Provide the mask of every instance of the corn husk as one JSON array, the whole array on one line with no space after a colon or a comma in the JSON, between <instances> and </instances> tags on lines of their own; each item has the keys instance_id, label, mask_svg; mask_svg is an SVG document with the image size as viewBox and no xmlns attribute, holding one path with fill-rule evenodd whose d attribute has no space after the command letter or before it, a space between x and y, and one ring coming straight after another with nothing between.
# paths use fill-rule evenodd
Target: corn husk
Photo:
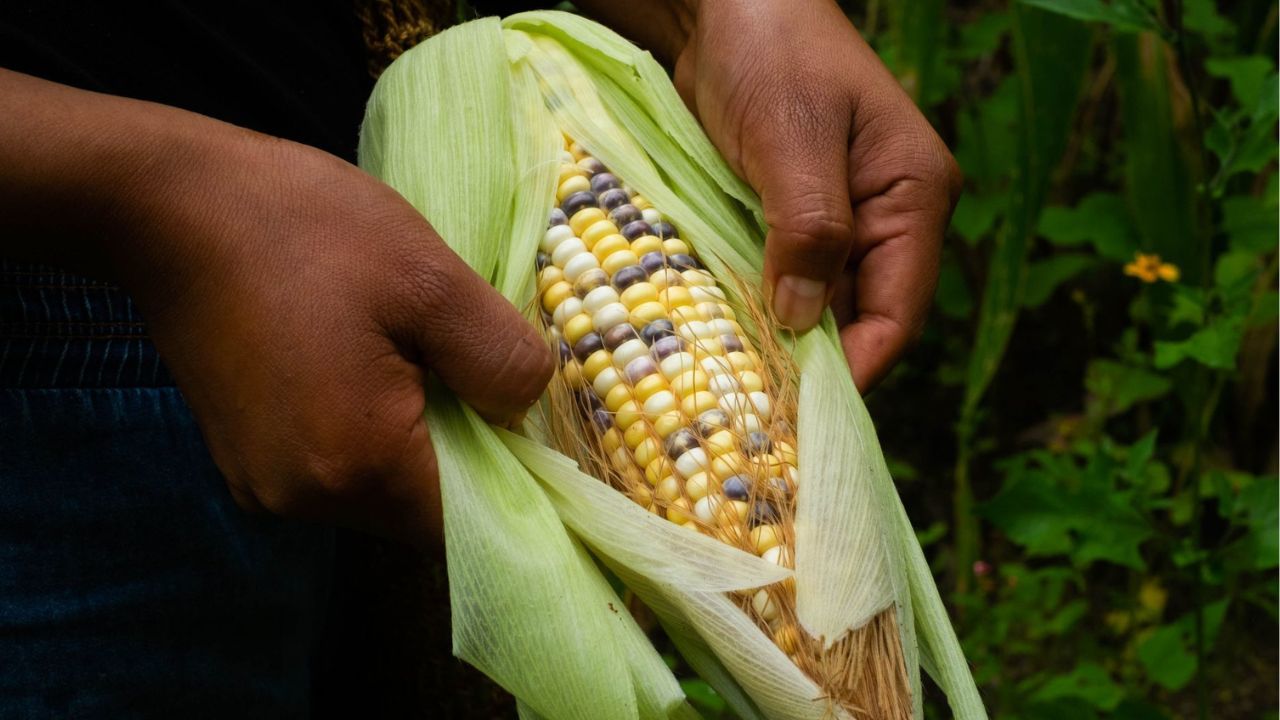
<instances>
[{"instance_id":1,"label":"corn husk","mask_svg":"<svg viewBox=\"0 0 1280 720\"><path fill-rule=\"evenodd\" d=\"M687 662L745 718L805 718L848 717L725 594L786 580L793 572L658 518L578 468L574 461L547 446L543 429L530 422L520 435L490 427L443 388L431 387L428 417L440 463L455 654L485 672L519 698L521 716L565 719L696 717L673 677L605 580L593 555L653 609ZM648 55L603 27L568 13L540 12L474 21L446 31L402 56L383 74L370 100L360 143L360 164L398 190L428 218L453 249L519 308L533 306L533 260L553 199L563 129L673 219L716 277L758 279L765 231L759 198L729 170L683 105L662 68ZM832 645L888 608L895 614L915 717L922 717L919 669L922 665L946 693L955 718L985 718L985 712L907 516L893 487L869 416L849 377L830 316L798 339L778 338L799 367L798 453L805 480L796 509L796 612L806 632Z\"/></svg>"}]
</instances>

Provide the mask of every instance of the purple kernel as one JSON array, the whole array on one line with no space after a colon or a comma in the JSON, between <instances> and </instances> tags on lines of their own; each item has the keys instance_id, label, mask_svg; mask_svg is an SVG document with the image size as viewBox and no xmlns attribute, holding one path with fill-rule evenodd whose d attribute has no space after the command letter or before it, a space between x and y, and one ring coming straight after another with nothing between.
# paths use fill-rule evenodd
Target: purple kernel
<instances>
[{"instance_id":1,"label":"purple kernel","mask_svg":"<svg viewBox=\"0 0 1280 720\"><path fill-rule=\"evenodd\" d=\"M541 271L551 263L551 257L549 254L542 251L538 251L535 257L535 265L537 270Z\"/></svg>"},{"instance_id":2,"label":"purple kernel","mask_svg":"<svg viewBox=\"0 0 1280 720\"><path fill-rule=\"evenodd\" d=\"M681 253L678 253L667 256L668 265L680 271L692 269L700 269L700 264L692 256Z\"/></svg>"},{"instance_id":3,"label":"purple kernel","mask_svg":"<svg viewBox=\"0 0 1280 720\"><path fill-rule=\"evenodd\" d=\"M740 338L735 335L727 334L720 337L722 347L725 353L734 352L740 352L744 350L744 345Z\"/></svg>"},{"instance_id":4,"label":"purple kernel","mask_svg":"<svg viewBox=\"0 0 1280 720\"><path fill-rule=\"evenodd\" d=\"M658 340L664 337L669 336L674 334L674 325L669 319L661 318L650 322L641 330L641 336L647 344L652 345Z\"/></svg>"},{"instance_id":5,"label":"purple kernel","mask_svg":"<svg viewBox=\"0 0 1280 720\"><path fill-rule=\"evenodd\" d=\"M642 213L632 205L628 203L619 206L609 211L609 216L612 221L620 227L642 219Z\"/></svg>"},{"instance_id":6,"label":"purple kernel","mask_svg":"<svg viewBox=\"0 0 1280 720\"><path fill-rule=\"evenodd\" d=\"M784 497L789 496L792 491L790 484L784 477L773 477L768 480L768 488L774 493Z\"/></svg>"},{"instance_id":7,"label":"purple kernel","mask_svg":"<svg viewBox=\"0 0 1280 720\"><path fill-rule=\"evenodd\" d=\"M611 328L604 333L603 340L605 348L612 352L623 343L637 337L635 329L628 323L624 322Z\"/></svg>"},{"instance_id":8,"label":"purple kernel","mask_svg":"<svg viewBox=\"0 0 1280 720\"><path fill-rule=\"evenodd\" d=\"M708 437L718 431L729 428L731 425L730 417L723 410L716 409L706 411L699 415L695 424L695 430L703 437Z\"/></svg>"},{"instance_id":9,"label":"purple kernel","mask_svg":"<svg viewBox=\"0 0 1280 720\"><path fill-rule=\"evenodd\" d=\"M564 339L560 339L558 343L559 358L563 365L573 358L573 354L572 349Z\"/></svg>"},{"instance_id":10,"label":"purple kernel","mask_svg":"<svg viewBox=\"0 0 1280 720\"><path fill-rule=\"evenodd\" d=\"M776 505L772 502L765 500L758 500L753 506L749 523L751 527L767 524L776 524L780 519L780 514Z\"/></svg>"},{"instance_id":11,"label":"purple kernel","mask_svg":"<svg viewBox=\"0 0 1280 720\"><path fill-rule=\"evenodd\" d=\"M633 359L625 367L624 372L629 382L633 385L637 383L644 378L650 375L656 374L659 370L656 364L649 356L641 356Z\"/></svg>"},{"instance_id":12,"label":"purple kernel","mask_svg":"<svg viewBox=\"0 0 1280 720\"><path fill-rule=\"evenodd\" d=\"M607 171L605 167L598 159L592 157L585 157L577 162L578 167L587 172L589 176Z\"/></svg>"},{"instance_id":13,"label":"purple kernel","mask_svg":"<svg viewBox=\"0 0 1280 720\"><path fill-rule=\"evenodd\" d=\"M599 431L604 432L608 430L613 425L613 419L611 414L605 408L597 408L592 414L592 419Z\"/></svg>"},{"instance_id":14,"label":"purple kernel","mask_svg":"<svg viewBox=\"0 0 1280 720\"><path fill-rule=\"evenodd\" d=\"M639 265L632 265L621 268L614 273L612 282L615 288L620 292L640 282L647 280L649 274Z\"/></svg>"},{"instance_id":15,"label":"purple kernel","mask_svg":"<svg viewBox=\"0 0 1280 720\"><path fill-rule=\"evenodd\" d=\"M568 223L568 217L563 210L557 208L553 208L550 214L549 222L549 226L563 225Z\"/></svg>"},{"instance_id":16,"label":"purple kernel","mask_svg":"<svg viewBox=\"0 0 1280 720\"><path fill-rule=\"evenodd\" d=\"M652 227L640 218L628 223L622 228L621 232L624 236L633 241L638 238L652 233Z\"/></svg>"},{"instance_id":17,"label":"purple kernel","mask_svg":"<svg viewBox=\"0 0 1280 720\"><path fill-rule=\"evenodd\" d=\"M613 189L619 189L621 184L617 177L610 173L606 172L598 172L593 174L590 179L590 183L592 191L598 194Z\"/></svg>"},{"instance_id":18,"label":"purple kernel","mask_svg":"<svg viewBox=\"0 0 1280 720\"><path fill-rule=\"evenodd\" d=\"M674 239L679 237L675 227L667 221L660 221L652 226L655 234L662 239Z\"/></svg>"},{"instance_id":19,"label":"purple kernel","mask_svg":"<svg viewBox=\"0 0 1280 720\"><path fill-rule=\"evenodd\" d=\"M749 496L750 479L740 474L731 476L724 481L721 488L724 495L731 500L745 501Z\"/></svg>"},{"instance_id":20,"label":"purple kernel","mask_svg":"<svg viewBox=\"0 0 1280 720\"><path fill-rule=\"evenodd\" d=\"M695 433L688 429L680 429L668 437L665 443L665 449L668 455L673 459L680 457L683 453L694 448L698 447L700 442Z\"/></svg>"},{"instance_id":21,"label":"purple kernel","mask_svg":"<svg viewBox=\"0 0 1280 720\"><path fill-rule=\"evenodd\" d=\"M659 251L655 251L644 254L640 259L640 264L647 272L651 274L656 272L664 267L666 263L665 255Z\"/></svg>"},{"instance_id":22,"label":"purple kernel","mask_svg":"<svg viewBox=\"0 0 1280 720\"><path fill-rule=\"evenodd\" d=\"M677 336L673 335L669 335L658 339L652 344L652 353L658 360L662 360L684 349L684 340Z\"/></svg>"},{"instance_id":23,"label":"purple kernel","mask_svg":"<svg viewBox=\"0 0 1280 720\"><path fill-rule=\"evenodd\" d=\"M584 361L593 353L603 348L603 341L599 334L594 332L589 332L578 340L573 349L574 355L580 362Z\"/></svg>"},{"instance_id":24,"label":"purple kernel","mask_svg":"<svg viewBox=\"0 0 1280 720\"><path fill-rule=\"evenodd\" d=\"M579 298L583 298L590 292L595 289L609 284L609 277L607 272L599 268L594 268L585 271L578 277L574 284L574 292Z\"/></svg>"},{"instance_id":25,"label":"purple kernel","mask_svg":"<svg viewBox=\"0 0 1280 720\"><path fill-rule=\"evenodd\" d=\"M755 455L768 453L772 451L772 442L770 438L766 433L756 431L748 434L743 445L743 450L749 455Z\"/></svg>"},{"instance_id":26,"label":"purple kernel","mask_svg":"<svg viewBox=\"0 0 1280 720\"><path fill-rule=\"evenodd\" d=\"M571 217L579 211L589 207L597 207L598 205L595 194L589 191L581 191L570 195L561 203L561 208L565 215Z\"/></svg>"},{"instance_id":27,"label":"purple kernel","mask_svg":"<svg viewBox=\"0 0 1280 720\"><path fill-rule=\"evenodd\" d=\"M607 211L611 211L618 208L629 204L629 197L625 191L619 188L614 188L599 194L599 205Z\"/></svg>"}]
</instances>

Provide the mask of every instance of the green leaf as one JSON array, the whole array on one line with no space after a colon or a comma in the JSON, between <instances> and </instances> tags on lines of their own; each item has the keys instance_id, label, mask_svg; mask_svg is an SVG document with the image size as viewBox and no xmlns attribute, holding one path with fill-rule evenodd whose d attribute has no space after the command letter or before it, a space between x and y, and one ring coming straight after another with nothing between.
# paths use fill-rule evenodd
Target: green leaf
<instances>
[{"instance_id":1,"label":"green leaf","mask_svg":"<svg viewBox=\"0 0 1280 720\"><path fill-rule=\"evenodd\" d=\"M1028 269L1026 290L1023 299L1023 307L1036 308L1046 302L1060 285L1095 263L1094 259L1086 255L1068 254L1053 256L1047 259L1031 263Z\"/></svg>"},{"instance_id":2,"label":"green leaf","mask_svg":"<svg viewBox=\"0 0 1280 720\"><path fill-rule=\"evenodd\" d=\"M1253 568L1260 570L1275 568L1280 562L1280 481L1274 476L1260 477L1241 492L1240 500L1242 507L1248 508L1247 523L1249 530L1241 545Z\"/></svg>"},{"instance_id":3,"label":"green leaf","mask_svg":"<svg viewBox=\"0 0 1280 720\"><path fill-rule=\"evenodd\" d=\"M1134 32L1159 29L1150 13L1137 0L1116 0L1108 5L1100 0L1019 0L1025 4L1030 5L1086 22L1097 22L1106 24L1120 32Z\"/></svg>"},{"instance_id":4,"label":"green leaf","mask_svg":"<svg viewBox=\"0 0 1280 720\"><path fill-rule=\"evenodd\" d=\"M990 520L1012 540L1026 549L1030 555L1067 554L1072 548L1071 530L1075 527L1079 509L1072 504L1070 498L1044 474L1032 472L1021 476L1016 476L1005 485L996 496L979 507L980 514Z\"/></svg>"},{"instance_id":5,"label":"green leaf","mask_svg":"<svg viewBox=\"0 0 1280 720\"><path fill-rule=\"evenodd\" d=\"M1208 74L1228 80L1233 95L1242 108L1249 110L1256 108L1262 101L1273 72L1273 64L1270 59L1259 55L1232 57L1212 57L1205 60L1205 68Z\"/></svg>"},{"instance_id":6,"label":"green leaf","mask_svg":"<svg viewBox=\"0 0 1280 720\"><path fill-rule=\"evenodd\" d=\"M1003 11L989 11L974 21L962 25L960 29L960 38L958 46L953 52L953 58L963 61L974 60L991 55L998 51L1009 31L1010 21L1008 13Z\"/></svg>"},{"instance_id":7,"label":"green leaf","mask_svg":"<svg viewBox=\"0 0 1280 720\"><path fill-rule=\"evenodd\" d=\"M1171 388L1171 381L1163 376L1145 369L1105 359L1091 361L1086 374L1085 387L1087 391L1105 403L1106 415L1115 415L1125 412L1136 404L1157 399L1168 393Z\"/></svg>"},{"instance_id":8,"label":"green leaf","mask_svg":"<svg viewBox=\"0 0 1280 720\"><path fill-rule=\"evenodd\" d=\"M1217 47L1226 44L1236 33L1236 28L1231 22L1218 13L1214 0L1183 0L1183 24L1186 29L1196 32L1207 38L1213 46Z\"/></svg>"},{"instance_id":9,"label":"green leaf","mask_svg":"<svg viewBox=\"0 0 1280 720\"><path fill-rule=\"evenodd\" d=\"M1155 682L1168 690L1175 691L1184 687L1194 675L1196 667L1196 657L1187 647L1182 628L1176 625L1166 625L1156 629L1138 646L1137 653L1140 662L1149 677Z\"/></svg>"},{"instance_id":10,"label":"green leaf","mask_svg":"<svg viewBox=\"0 0 1280 720\"><path fill-rule=\"evenodd\" d=\"M941 313L955 319L967 319L972 312L973 306L972 297L962 272L955 263L944 263L939 274L938 285L935 296L935 303Z\"/></svg>"},{"instance_id":11,"label":"green leaf","mask_svg":"<svg viewBox=\"0 0 1280 720\"><path fill-rule=\"evenodd\" d=\"M1232 250L1259 254L1276 251L1278 234L1277 211L1274 197L1262 198L1251 196L1232 196L1224 199L1221 204L1223 213L1222 230L1228 236Z\"/></svg>"},{"instance_id":12,"label":"green leaf","mask_svg":"<svg viewBox=\"0 0 1280 720\"><path fill-rule=\"evenodd\" d=\"M1132 259L1138 247L1127 209L1122 198L1114 193L1093 193L1086 196L1074 207L1053 206L1045 208L1037 229L1038 233L1055 245L1072 247L1087 244L1092 245L1101 257L1118 262L1128 262Z\"/></svg>"},{"instance_id":13,"label":"green leaf","mask_svg":"<svg viewBox=\"0 0 1280 720\"><path fill-rule=\"evenodd\" d=\"M691 704L699 711L717 717L726 710L726 704L723 698L706 682L700 679L689 679L680 681L680 686Z\"/></svg>"},{"instance_id":14,"label":"green leaf","mask_svg":"<svg viewBox=\"0 0 1280 720\"><path fill-rule=\"evenodd\" d=\"M951 228L957 232L968 244L973 245L990 233L1007 201L1003 195L970 193L962 196L952 216Z\"/></svg>"},{"instance_id":15,"label":"green leaf","mask_svg":"<svg viewBox=\"0 0 1280 720\"><path fill-rule=\"evenodd\" d=\"M1211 368L1222 370L1232 370L1235 366L1235 361L1243 336L1245 323L1243 318L1218 318L1183 341L1156 341L1155 346L1155 366L1163 370L1189 359Z\"/></svg>"},{"instance_id":16,"label":"green leaf","mask_svg":"<svg viewBox=\"0 0 1280 720\"><path fill-rule=\"evenodd\" d=\"M1101 710L1110 710L1117 706L1123 697L1123 690L1100 665L1092 662L1082 662L1068 674L1052 677L1032 695L1035 700L1043 702L1066 698L1078 698Z\"/></svg>"},{"instance_id":17,"label":"green leaf","mask_svg":"<svg viewBox=\"0 0 1280 720\"><path fill-rule=\"evenodd\" d=\"M1187 324L1198 326L1203 325L1207 310L1207 302L1204 290L1183 285L1178 285L1174 287L1171 300L1172 304L1167 313L1166 318L1169 327L1176 327L1181 324Z\"/></svg>"}]
</instances>

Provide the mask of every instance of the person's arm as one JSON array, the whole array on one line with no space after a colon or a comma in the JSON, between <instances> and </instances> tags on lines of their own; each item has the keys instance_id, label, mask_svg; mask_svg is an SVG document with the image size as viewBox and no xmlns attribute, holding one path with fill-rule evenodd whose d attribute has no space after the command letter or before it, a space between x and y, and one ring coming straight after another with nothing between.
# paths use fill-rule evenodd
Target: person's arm
<instances>
[{"instance_id":1,"label":"person's arm","mask_svg":"<svg viewBox=\"0 0 1280 720\"><path fill-rule=\"evenodd\" d=\"M393 190L349 164L320 151L164 106L86 92L0 69L0 254L57 264L117 281L135 298L148 321L150 333L203 430L204 438L240 505L346 524L424 544L436 539L441 529L436 464L424 419L424 375L430 371L488 418L499 421L524 411L540 394L555 365L549 351L530 323L447 247L417 212Z\"/></svg>"},{"instance_id":2,"label":"person's arm","mask_svg":"<svg viewBox=\"0 0 1280 720\"><path fill-rule=\"evenodd\" d=\"M838 6L830 0L579 0L578 5L673 66L676 87L734 170L762 196L767 224L765 279L778 318L800 331L813 326L828 303L835 309L844 346L857 386L864 392L881 379L922 328L929 311L937 278L942 237L961 187L960 171L943 143Z\"/></svg>"}]
</instances>

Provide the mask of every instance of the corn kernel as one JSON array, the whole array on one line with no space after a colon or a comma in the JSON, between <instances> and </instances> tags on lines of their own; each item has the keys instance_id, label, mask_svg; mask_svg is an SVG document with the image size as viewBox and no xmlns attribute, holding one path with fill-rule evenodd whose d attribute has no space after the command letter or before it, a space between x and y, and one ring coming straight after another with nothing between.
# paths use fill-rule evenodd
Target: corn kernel
<instances>
[{"instance_id":1,"label":"corn kernel","mask_svg":"<svg viewBox=\"0 0 1280 720\"><path fill-rule=\"evenodd\" d=\"M657 288L648 282L639 282L623 291L620 297L622 302L628 309L633 311L642 304L652 302L657 302L659 297Z\"/></svg>"},{"instance_id":2,"label":"corn kernel","mask_svg":"<svg viewBox=\"0 0 1280 720\"><path fill-rule=\"evenodd\" d=\"M581 300L576 297L570 297L562 302L553 312L553 321L556 327L563 330L564 326L568 320L582 312Z\"/></svg>"},{"instance_id":3,"label":"corn kernel","mask_svg":"<svg viewBox=\"0 0 1280 720\"><path fill-rule=\"evenodd\" d=\"M696 501L693 507L695 516L702 522L708 525L713 524L716 520L720 507L724 502L721 496L714 494L709 494Z\"/></svg>"},{"instance_id":4,"label":"corn kernel","mask_svg":"<svg viewBox=\"0 0 1280 720\"><path fill-rule=\"evenodd\" d=\"M710 275L704 271L699 269L690 269L682 272L681 275L687 285L694 286L713 286L716 284L714 279Z\"/></svg>"},{"instance_id":5,"label":"corn kernel","mask_svg":"<svg viewBox=\"0 0 1280 720\"><path fill-rule=\"evenodd\" d=\"M655 458L659 456L663 451L659 442L651 436L640 443L634 450L635 459L638 465L645 466Z\"/></svg>"},{"instance_id":6,"label":"corn kernel","mask_svg":"<svg viewBox=\"0 0 1280 720\"><path fill-rule=\"evenodd\" d=\"M574 164L568 163L562 163L559 169L557 181L557 187L562 184L571 177L581 176L585 176L585 171L581 168Z\"/></svg>"},{"instance_id":7,"label":"corn kernel","mask_svg":"<svg viewBox=\"0 0 1280 720\"><path fill-rule=\"evenodd\" d=\"M783 441L779 441L774 444L774 453L783 463L793 466L798 466L798 457L794 448L788 443Z\"/></svg>"},{"instance_id":8,"label":"corn kernel","mask_svg":"<svg viewBox=\"0 0 1280 720\"><path fill-rule=\"evenodd\" d=\"M608 394L604 399L604 406L611 412L616 413L623 404L633 399L631 388L624 384L617 384Z\"/></svg>"},{"instance_id":9,"label":"corn kernel","mask_svg":"<svg viewBox=\"0 0 1280 720\"><path fill-rule=\"evenodd\" d=\"M689 523L695 519L694 515L690 508L688 501L683 498L679 498L671 503L666 512L666 516L668 520L681 524Z\"/></svg>"},{"instance_id":10,"label":"corn kernel","mask_svg":"<svg viewBox=\"0 0 1280 720\"><path fill-rule=\"evenodd\" d=\"M745 465L743 457L739 452L735 451L723 454L715 458L712 463L712 472L713 476L722 481L734 475L740 474L743 470Z\"/></svg>"},{"instance_id":11,"label":"corn kernel","mask_svg":"<svg viewBox=\"0 0 1280 720\"><path fill-rule=\"evenodd\" d=\"M707 391L698 391L684 399L681 404L681 408L685 415L690 416L696 416L703 412L717 407L717 398L711 393Z\"/></svg>"},{"instance_id":12,"label":"corn kernel","mask_svg":"<svg viewBox=\"0 0 1280 720\"><path fill-rule=\"evenodd\" d=\"M772 524L760 525L752 529L750 533L750 539L756 554L761 555L768 550L781 544L783 539L780 527Z\"/></svg>"},{"instance_id":13,"label":"corn kernel","mask_svg":"<svg viewBox=\"0 0 1280 720\"><path fill-rule=\"evenodd\" d=\"M629 244L623 236L619 235L610 235L598 241L591 251L592 255L602 263L611 255L616 252L629 249Z\"/></svg>"},{"instance_id":14,"label":"corn kernel","mask_svg":"<svg viewBox=\"0 0 1280 720\"><path fill-rule=\"evenodd\" d=\"M560 304L569 298L574 296L573 288L571 284L565 281L561 281L554 284L542 293L542 306L545 311L552 314Z\"/></svg>"},{"instance_id":15,"label":"corn kernel","mask_svg":"<svg viewBox=\"0 0 1280 720\"><path fill-rule=\"evenodd\" d=\"M598 370L594 378L591 381L594 392L597 397L605 397L616 386L622 382L621 374L617 369L610 365Z\"/></svg>"},{"instance_id":16,"label":"corn kernel","mask_svg":"<svg viewBox=\"0 0 1280 720\"><path fill-rule=\"evenodd\" d=\"M677 430L687 425L689 421L678 411L672 411L663 414L654 420L654 431L660 438L665 439Z\"/></svg>"},{"instance_id":17,"label":"corn kernel","mask_svg":"<svg viewBox=\"0 0 1280 720\"><path fill-rule=\"evenodd\" d=\"M725 357L730 363L733 370L740 373L754 370L756 366L751 359L745 352L736 351L725 354Z\"/></svg>"},{"instance_id":18,"label":"corn kernel","mask_svg":"<svg viewBox=\"0 0 1280 720\"><path fill-rule=\"evenodd\" d=\"M743 390L749 393L763 392L763 379L759 374L753 371L744 371L739 375L738 380Z\"/></svg>"},{"instance_id":19,"label":"corn kernel","mask_svg":"<svg viewBox=\"0 0 1280 720\"><path fill-rule=\"evenodd\" d=\"M682 351L671 354L662 360L659 365L661 373L669 381L673 379L681 373L693 370L696 366L694 356L687 352Z\"/></svg>"},{"instance_id":20,"label":"corn kernel","mask_svg":"<svg viewBox=\"0 0 1280 720\"><path fill-rule=\"evenodd\" d=\"M648 485L634 483L630 485L630 496L636 503L642 506L646 506L652 503L653 499L653 494Z\"/></svg>"},{"instance_id":21,"label":"corn kernel","mask_svg":"<svg viewBox=\"0 0 1280 720\"><path fill-rule=\"evenodd\" d=\"M639 258L650 252L662 252L662 241L654 235L645 235L638 238L631 243L631 249Z\"/></svg>"},{"instance_id":22,"label":"corn kernel","mask_svg":"<svg viewBox=\"0 0 1280 720\"><path fill-rule=\"evenodd\" d=\"M669 286L659 292L659 300L670 311L671 308L682 306L692 305L693 302L688 289L682 286Z\"/></svg>"},{"instance_id":23,"label":"corn kernel","mask_svg":"<svg viewBox=\"0 0 1280 720\"><path fill-rule=\"evenodd\" d=\"M695 503L714 491L718 491L718 485L714 479L705 472L699 472L687 479L685 483L685 491L690 500Z\"/></svg>"},{"instance_id":24,"label":"corn kernel","mask_svg":"<svg viewBox=\"0 0 1280 720\"><path fill-rule=\"evenodd\" d=\"M667 309L660 302L654 301L646 301L631 310L631 323L638 328L642 328L653 321L667 317Z\"/></svg>"},{"instance_id":25,"label":"corn kernel","mask_svg":"<svg viewBox=\"0 0 1280 720\"><path fill-rule=\"evenodd\" d=\"M611 465L620 473L625 473L629 468L634 467L634 462L630 453L626 448L619 448L610 455Z\"/></svg>"},{"instance_id":26,"label":"corn kernel","mask_svg":"<svg viewBox=\"0 0 1280 720\"><path fill-rule=\"evenodd\" d=\"M601 349L594 352L583 363L583 372L588 381L594 383L597 378L604 369L610 367L612 362L612 355L606 350Z\"/></svg>"},{"instance_id":27,"label":"corn kernel","mask_svg":"<svg viewBox=\"0 0 1280 720\"><path fill-rule=\"evenodd\" d=\"M675 464L676 471L681 477L688 478L699 472L704 472L709 468L709 464L706 451L699 447L695 447L684 452L676 459Z\"/></svg>"},{"instance_id":28,"label":"corn kernel","mask_svg":"<svg viewBox=\"0 0 1280 720\"><path fill-rule=\"evenodd\" d=\"M646 423L642 422L638 422L626 429L623 438L628 448L634 451L645 440L651 437L652 433ZM641 465L643 468L647 463Z\"/></svg>"},{"instance_id":29,"label":"corn kernel","mask_svg":"<svg viewBox=\"0 0 1280 720\"><path fill-rule=\"evenodd\" d=\"M783 624L775 630L773 636L774 643L786 654L790 656L794 655L800 650L800 641L798 632L793 624Z\"/></svg>"},{"instance_id":30,"label":"corn kernel","mask_svg":"<svg viewBox=\"0 0 1280 720\"><path fill-rule=\"evenodd\" d=\"M752 608L758 616L767 622L773 622L778 618L779 612L777 605L770 596L768 590L762 589L755 593L752 599Z\"/></svg>"},{"instance_id":31,"label":"corn kernel","mask_svg":"<svg viewBox=\"0 0 1280 720\"><path fill-rule=\"evenodd\" d=\"M635 487L639 486L648 488L644 485L645 479L643 474L636 466L632 465L621 473L623 482L625 483L624 487Z\"/></svg>"},{"instance_id":32,"label":"corn kernel","mask_svg":"<svg viewBox=\"0 0 1280 720\"><path fill-rule=\"evenodd\" d=\"M691 368L676 375L670 382L671 389L678 397L682 399L695 392L708 389L708 379L706 374L697 368Z\"/></svg>"},{"instance_id":33,"label":"corn kernel","mask_svg":"<svg viewBox=\"0 0 1280 720\"><path fill-rule=\"evenodd\" d=\"M678 401L674 394L669 390L662 390L655 393L643 402L643 406L645 417L651 421L655 420L658 416L676 409Z\"/></svg>"},{"instance_id":34,"label":"corn kernel","mask_svg":"<svg viewBox=\"0 0 1280 720\"><path fill-rule=\"evenodd\" d=\"M619 407L615 415L615 421L618 427L622 428L624 431L643 418L643 413L639 405L634 401L628 401Z\"/></svg>"},{"instance_id":35,"label":"corn kernel","mask_svg":"<svg viewBox=\"0 0 1280 720\"><path fill-rule=\"evenodd\" d=\"M771 454L762 454L752 457L748 462L748 470L754 477L772 478L781 476L783 472L784 464L779 458Z\"/></svg>"},{"instance_id":36,"label":"corn kernel","mask_svg":"<svg viewBox=\"0 0 1280 720\"><path fill-rule=\"evenodd\" d=\"M593 331L594 327L590 315L583 313L572 318L566 322L563 331L565 339L571 346L575 344L585 335Z\"/></svg>"},{"instance_id":37,"label":"corn kernel","mask_svg":"<svg viewBox=\"0 0 1280 720\"><path fill-rule=\"evenodd\" d=\"M786 568L793 569L793 560L790 552L786 546L780 544L761 553L761 557L766 560Z\"/></svg>"},{"instance_id":38,"label":"corn kernel","mask_svg":"<svg viewBox=\"0 0 1280 720\"><path fill-rule=\"evenodd\" d=\"M589 207L578 211L570 218L569 225L574 235L580 235L589 227L595 223L607 219L607 215L602 209L595 207Z\"/></svg>"},{"instance_id":39,"label":"corn kernel","mask_svg":"<svg viewBox=\"0 0 1280 720\"><path fill-rule=\"evenodd\" d=\"M562 201L568 196L578 192L590 191L590 181L583 175L575 175L567 178L559 184L557 191L557 200Z\"/></svg>"},{"instance_id":40,"label":"corn kernel","mask_svg":"<svg viewBox=\"0 0 1280 720\"><path fill-rule=\"evenodd\" d=\"M554 284L565 279L564 271L554 265L550 265L542 269L538 276L538 292L544 292Z\"/></svg>"},{"instance_id":41,"label":"corn kernel","mask_svg":"<svg viewBox=\"0 0 1280 720\"><path fill-rule=\"evenodd\" d=\"M631 199L631 204L637 209L642 211L652 207L652 205L647 198L645 198L638 194L636 194Z\"/></svg>"},{"instance_id":42,"label":"corn kernel","mask_svg":"<svg viewBox=\"0 0 1280 720\"><path fill-rule=\"evenodd\" d=\"M568 363L561 369L562 376L567 384L571 389L578 390L582 389L585 385L581 366L576 360Z\"/></svg>"},{"instance_id":43,"label":"corn kernel","mask_svg":"<svg viewBox=\"0 0 1280 720\"><path fill-rule=\"evenodd\" d=\"M603 219L595 222L588 226L579 236L587 248L595 252L599 243L605 239L616 238L621 238L618 227L611 221L607 219ZM596 257L600 257L598 253Z\"/></svg>"},{"instance_id":44,"label":"corn kernel","mask_svg":"<svg viewBox=\"0 0 1280 720\"><path fill-rule=\"evenodd\" d=\"M602 261L602 268L606 270L611 276L623 268L632 265L638 264L638 257L629 249L623 249L613 253Z\"/></svg>"},{"instance_id":45,"label":"corn kernel","mask_svg":"<svg viewBox=\"0 0 1280 720\"><path fill-rule=\"evenodd\" d=\"M673 466L669 458L665 456L660 456L649 463L645 468L645 477L649 484L656 486L664 477L673 474Z\"/></svg>"},{"instance_id":46,"label":"corn kernel","mask_svg":"<svg viewBox=\"0 0 1280 720\"><path fill-rule=\"evenodd\" d=\"M589 271L599 268L599 263L596 257L588 252L584 252L574 256L567 261L564 267L563 274L564 279L570 282L575 282ZM578 288L575 284L575 292Z\"/></svg>"},{"instance_id":47,"label":"corn kernel","mask_svg":"<svg viewBox=\"0 0 1280 720\"><path fill-rule=\"evenodd\" d=\"M737 445L737 440L735 435L731 432L727 430L719 430L706 439L705 444L708 453L714 457L718 457L734 450Z\"/></svg>"},{"instance_id":48,"label":"corn kernel","mask_svg":"<svg viewBox=\"0 0 1280 720\"><path fill-rule=\"evenodd\" d=\"M735 528L746 522L750 515L750 505L746 502L735 500L730 500L721 504L716 514L717 524L724 528Z\"/></svg>"},{"instance_id":49,"label":"corn kernel","mask_svg":"<svg viewBox=\"0 0 1280 720\"><path fill-rule=\"evenodd\" d=\"M579 254L586 251L585 245L579 238L569 238L560 243L551 254L552 261L556 266L563 267L570 259Z\"/></svg>"},{"instance_id":50,"label":"corn kernel","mask_svg":"<svg viewBox=\"0 0 1280 720\"><path fill-rule=\"evenodd\" d=\"M631 361L649 354L648 346L641 339L634 338L625 342L613 350L613 363L620 368L625 368Z\"/></svg>"},{"instance_id":51,"label":"corn kernel","mask_svg":"<svg viewBox=\"0 0 1280 720\"><path fill-rule=\"evenodd\" d=\"M690 254L689 246L681 240L676 238L671 238L663 241L664 252L668 255L683 254Z\"/></svg>"},{"instance_id":52,"label":"corn kernel","mask_svg":"<svg viewBox=\"0 0 1280 720\"><path fill-rule=\"evenodd\" d=\"M655 272L650 275L650 280L660 291L669 287L682 286L682 280L678 272L669 268L665 268Z\"/></svg>"}]
</instances>

